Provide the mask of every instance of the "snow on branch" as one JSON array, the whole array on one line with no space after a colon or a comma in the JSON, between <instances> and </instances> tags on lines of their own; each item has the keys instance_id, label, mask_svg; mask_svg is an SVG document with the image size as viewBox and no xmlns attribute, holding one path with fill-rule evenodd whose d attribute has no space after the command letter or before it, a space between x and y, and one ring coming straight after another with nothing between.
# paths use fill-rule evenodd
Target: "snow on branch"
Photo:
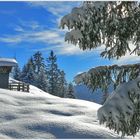
<instances>
[{"instance_id":1,"label":"snow on branch","mask_svg":"<svg viewBox=\"0 0 140 140\"><path fill-rule=\"evenodd\" d=\"M122 84L118 86L112 95L108 98L104 104L98 111L98 118L100 122L100 124L106 124L106 127L110 127L108 128L113 129L119 134L120 132L122 136L129 135L133 135L134 137L139 130L140 128L140 77L139 77L134 80Z\"/></svg>"},{"instance_id":2,"label":"snow on branch","mask_svg":"<svg viewBox=\"0 0 140 140\"><path fill-rule=\"evenodd\" d=\"M88 87L94 91L95 90L99 89L99 88L103 90L103 92L106 92L109 87L109 85L113 83L115 91L114 90L113 94L108 97L103 106L99 109L98 113L98 117L101 124L106 123L106 126L115 131L119 134L120 132L123 136L127 135L131 135L135 136L138 131L139 131L140 125L140 76L139 78L140 70L140 64L138 63L139 64L128 65L124 65L120 66L116 65L108 66L101 66L94 68L91 69L87 72L82 73L76 76L74 81L78 84L84 84Z\"/></svg>"},{"instance_id":3,"label":"snow on branch","mask_svg":"<svg viewBox=\"0 0 140 140\"><path fill-rule=\"evenodd\" d=\"M105 49L101 54L101 56L104 57L111 59L112 58L117 58L117 59L124 55L128 52L130 52L130 54L135 53L139 56L140 43L139 45L140 40L139 35L140 37L140 30L139 26L140 18L140 7L139 9L140 4L137 2L122 2L124 1L118 2L112 2L108 1L102 2L97 1L95 2L83 2L83 5L72 9L71 13L65 16L61 19L60 28L64 29L66 25L70 31L66 36L65 42L66 41L70 42L76 45L78 44L80 48L84 50L87 49L94 49L98 47L103 44L107 47ZM129 45L129 41L133 41L131 42L135 45L135 49L131 50ZM79 32L75 34L74 31Z\"/></svg>"},{"instance_id":4,"label":"snow on branch","mask_svg":"<svg viewBox=\"0 0 140 140\"><path fill-rule=\"evenodd\" d=\"M114 89L120 84L125 82L129 82L127 81L137 78L140 72L140 65L139 63L137 64L127 65L117 66L119 65L106 66L102 66L96 67L91 69L87 72L82 73L76 76L75 79L76 84L84 84L88 87L94 91L98 89L103 89L101 90L105 92L108 89L110 84L112 84L114 85Z\"/></svg>"},{"instance_id":5,"label":"snow on branch","mask_svg":"<svg viewBox=\"0 0 140 140\"><path fill-rule=\"evenodd\" d=\"M74 44L76 45L76 44L82 40L83 36L80 30L76 29L78 30L71 30L71 31L66 33L65 37L65 41L68 41L69 43L69 41Z\"/></svg>"}]
</instances>

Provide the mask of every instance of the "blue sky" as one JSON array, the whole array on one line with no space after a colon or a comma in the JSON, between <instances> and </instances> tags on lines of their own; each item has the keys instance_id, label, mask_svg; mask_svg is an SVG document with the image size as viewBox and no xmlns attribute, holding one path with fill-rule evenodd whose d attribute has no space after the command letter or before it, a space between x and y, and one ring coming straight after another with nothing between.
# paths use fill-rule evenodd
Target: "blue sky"
<instances>
[{"instance_id":1,"label":"blue sky","mask_svg":"<svg viewBox=\"0 0 140 140\"><path fill-rule=\"evenodd\" d=\"M30 56L34 54L37 51L41 51L46 59L51 50L53 50L57 56L59 68L64 70L66 74L67 81L72 81L75 75L80 72L87 71L89 68L94 67L101 65L108 65L116 63L118 64L135 63L140 61L140 57L133 55L131 56L127 55L119 60L112 60L110 61L104 58L100 58L100 54L102 47L98 49L90 51L83 51L78 48L78 46L75 46L64 41L64 35L66 31L59 28L59 22L62 17L70 12L73 7L81 5L81 2L77 2L73 1L74 2L0 2L0 57L12 57L16 56L20 66L21 67L26 63Z\"/></svg>"}]
</instances>

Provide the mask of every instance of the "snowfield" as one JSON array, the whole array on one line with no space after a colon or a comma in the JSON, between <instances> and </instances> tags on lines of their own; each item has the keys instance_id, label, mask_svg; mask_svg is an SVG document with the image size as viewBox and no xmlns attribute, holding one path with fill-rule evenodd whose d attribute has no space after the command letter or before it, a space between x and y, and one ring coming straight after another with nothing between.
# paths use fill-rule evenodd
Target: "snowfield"
<instances>
[{"instance_id":1,"label":"snowfield","mask_svg":"<svg viewBox=\"0 0 140 140\"><path fill-rule=\"evenodd\" d=\"M92 102L74 99L67 99L56 97L42 91L34 86L30 86L30 93L19 92L0 89L0 107L1 105L0 112L0 139L19 138L19 139L24 138L33 138L31 139L38 138L44 139L51 138L107 138L120 138L118 135L103 126L100 126L97 120L97 110L101 106Z\"/></svg>"}]
</instances>

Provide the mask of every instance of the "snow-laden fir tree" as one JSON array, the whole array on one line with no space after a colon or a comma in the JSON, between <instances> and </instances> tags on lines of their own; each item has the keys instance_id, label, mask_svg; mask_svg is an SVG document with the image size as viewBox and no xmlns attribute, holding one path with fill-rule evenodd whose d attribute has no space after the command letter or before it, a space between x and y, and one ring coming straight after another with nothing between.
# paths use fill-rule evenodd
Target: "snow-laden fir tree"
<instances>
[{"instance_id":1,"label":"snow-laden fir tree","mask_svg":"<svg viewBox=\"0 0 140 140\"><path fill-rule=\"evenodd\" d=\"M36 86L44 91L48 91L48 81L47 77L46 70L43 66L42 68L41 66L39 74L37 75L35 80L36 80L35 84Z\"/></svg>"},{"instance_id":2,"label":"snow-laden fir tree","mask_svg":"<svg viewBox=\"0 0 140 140\"><path fill-rule=\"evenodd\" d=\"M83 6L73 8L71 13L65 16L61 19L61 28L65 28L66 25L70 31L66 33L65 38L65 40L74 44L78 44L80 48L84 50L87 49L94 49L101 46L103 43L105 46L104 51L102 51L101 55L110 59L113 58L118 58L125 55L128 51L130 54L134 53L138 55L140 54L140 25L139 27L140 19L140 3L135 1L128 1L130 2L123 1L117 2L119 1L106 1L102 2L98 1L94 2L92 1L90 2L85 2L81 5ZM130 40L135 46L134 48L130 48Z\"/></svg>"},{"instance_id":3,"label":"snow-laden fir tree","mask_svg":"<svg viewBox=\"0 0 140 140\"><path fill-rule=\"evenodd\" d=\"M18 63L12 70L12 77L16 80L20 80L21 72L20 67L19 69Z\"/></svg>"},{"instance_id":4,"label":"snow-laden fir tree","mask_svg":"<svg viewBox=\"0 0 140 140\"><path fill-rule=\"evenodd\" d=\"M37 51L33 56L34 65L34 69L36 74L39 74L41 68L44 67L45 67L44 60L44 59L41 52Z\"/></svg>"},{"instance_id":5,"label":"snow-laden fir tree","mask_svg":"<svg viewBox=\"0 0 140 140\"><path fill-rule=\"evenodd\" d=\"M58 79L59 91L59 97L64 97L65 94L67 89L67 83L65 78L65 74L63 70L62 72L60 69L59 74L59 79L58 77L59 81Z\"/></svg>"},{"instance_id":6,"label":"snow-laden fir tree","mask_svg":"<svg viewBox=\"0 0 140 140\"><path fill-rule=\"evenodd\" d=\"M72 83L69 83L67 86L67 90L64 96L66 98L71 98L75 99L74 92L74 87Z\"/></svg>"},{"instance_id":7,"label":"snow-laden fir tree","mask_svg":"<svg viewBox=\"0 0 140 140\"><path fill-rule=\"evenodd\" d=\"M130 65L125 65L119 66L115 65L111 66L102 66L90 69L89 71L80 74L75 77L75 80L77 84L84 84L94 91L100 88L105 94L110 84L114 85L114 89L116 89L111 96L111 97L107 98L107 100L103 106L98 112L98 116L101 124L106 122L106 126L110 128L110 129L114 129L117 133L121 132L122 136L129 135L133 135L134 137L139 130L140 123L139 125L140 120L139 115L140 117L140 111L139 113L140 107L139 92L139 88L138 84L140 81L136 80L132 81L132 79L136 79L139 75L140 71L140 64L134 64ZM134 111L130 113L129 113L132 109ZM128 118L129 116L129 120L128 120L124 118ZM128 82L130 84L125 84Z\"/></svg>"},{"instance_id":8,"label":"snow-laden fir tree","mask_svg":"<svg viewBox=\"0 0 140 140\"><path fill-rule=\"evenodd\" d=\"M61 27L63 28L68 27L69 31L65 36L65 40L74 44L78 44L80 48L84 50L89 49L94 49L101 46L101 45L105 45L104 49L101 53L101 57L105 57L110 59L115 58L119 59L120 57L125 56L128 52L131 56L133 54L140 55L140 3L135 1L125 2L127 1L112 1L114 2L108 1L102 2L96 1L98 2L85 2L79 7L73 8L71 13L63 17L61 21ZM140 109L139 102L140 104L139 95L139 86L140 80L135 78L137 78L140 72L140 64L129 65L119 66L115 65L111 66L101 66L90 70L77 76L76 77L76 82L85 84L94 91L98 88L100 88L104 91L108 89L108 85L113 82L115 91L113 96L109 97L102 108L98 113L100 122L106 122L106 125L111 129L113 129L118 132L122 132L122 135L135 135L139 131L140 127L139 111ZM134 45L134 47L131 47L130 43ZM121 85L118 87L116 86Z\"/></svg>"},{"instance_id":9,"label":"snow-laden fir tree","mask_svg":"<svg viewBox=\"0 0 140 140\"><path fill-rule=\"evenodd\" d=\"M19 80L33 85L36 86L41 89L55 95L60 97L64 97L65 90L66 84L65 75L64 71L62 71L59 69L58 68L56 60L57 62L56 54L55 56L52 50L49 57L47 60L47 67L44 62L44 58L41 52L37 51L28 61L27 64L25 64L21 73L20 76Z\"/></svg>"},{"instance_id":10,"label":"snow-laden fir tree","mask_svg":"<svg viewBox=\"0 0 140 140\"><path fill-rule=\"evenodd\" d=\"M41 52L37 51L33 56L33 64L34 72L36 76L35 83L34 85L41 89L45 91L47 91L47 77L46 68L44 60L44 58Z\"/></svg>"},{"instance_id":11,"label":"snow-laden fir tree","mask_svg":"<svg viewBox=\"0 0 140 140\"><path fill-rule=\"evenodd\" d=\"M60 70L58 68L57 62L57 58L53 51L51 51L49 57L47 59L47 72L48 86L48 91L49 93L54 95L56 96L60 96L60 88L59 84L60 86L60 80L59 82L60 78Z\"/></svg>"},{"instance_id":12,"label":"snow-laden fir tree","mask_svg":"<svg viewBox=\"0 0 140 140\"><path fill-rule=\"evenodd\" d=\"M116 65L108 66L100 66L93 68L86 72L80 74L75 77L75 82L78 84L84 84L94 92L95 91L99 89L101 89L104 94L103 102L105 101L107 96L110 85L114 85L113 86L115 90L117 86L122 83L127 82L133 79L137 78L140 72L140 65L139 63L137 64L122 65L120 66Z\"/></svg>"},{"instance_id":13,"label":"snow-laden fir tree","mask_svg":"<svg viewBox=\"0 0 140 140\"><path fill-rule=\"evenodd\" d=\"M108 90L104 90L106 91L104 92L103 93L101 104L104 104L107 99L109 95Z\"/></svg>"},{"instance_id":14,"label":"snow-laden fir tree","mask_svg":"<svg viewBox=\"0 0 140 140\"><path fill-rule=\"evenodd\" d=\"M22 69L21 73L20 78L21 81L26 82L27 81L28 82L27 78L28 68L27 70L27 65L25 64Z\"/></svg>"},{"instance_id":15,"label":"snow-laden fir tree","mask_svg":"<svg viewBox=\"0 0 140 140\"><path fill-rule=\"evenodd\" d=\"M25 64L21 73L20 80L26 83L33 84L31 85L36 85L36 75L34 71L34 67L33 58L32 57L28 60L27 64Z\"/></svg>"},{"instance_id":16,"label":"snow-laden fir tree","mask_svg":"<svg viewBox=\"0 0 140 140\"><path fill-rule=\"evenodd\" d=\"M126 82L118 86L111 96L109 96L109 97L105 103L98 111L98 117L100 121L100 124L106 123L106 126L110 128L110 129L114 129L119 135L120 132L122 136L129 135L135 136L138 131L139 133L140 121L140 77L139 77L134 80L132 80L128 82Z\"/></svg>"}]
</instances>

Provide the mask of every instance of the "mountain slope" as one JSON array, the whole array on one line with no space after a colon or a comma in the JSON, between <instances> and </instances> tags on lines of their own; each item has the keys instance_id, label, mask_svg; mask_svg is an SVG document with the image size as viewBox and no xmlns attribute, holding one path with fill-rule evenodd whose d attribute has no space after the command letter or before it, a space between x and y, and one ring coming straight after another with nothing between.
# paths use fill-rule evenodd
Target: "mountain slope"
<instances>
[{"instance_id":1,"label":"mountain slope","mask_svg":"<svg viewBox=\"0 0 140 140\"><path fill-rule=\"evenodd\" d=\"M53 96L40 90L36 87L30 86L30 93L19 92L15 91L11 91L0 89L0 107L1 105L0 112L0 138L7 138L5 139L12 138L118 138L118 135L117 135L103 126L99 126L96 116L97 109L101 106L91 102L74 99L65 99Z\"/></svg>"},{"instance_id":2,"label":"mountain slope","mask_svg":"<svg viewBox=\"0 0 140 140\"><path fill-rule=\"evenodd\" d=\"M81 84L79 85L74 86L74 94L77 99L80 99L94 102L100 104L102 104L103 100L103 91L100 90L102 89L95 90L97 91L91 92L93 91L86 87L88 86ZM111 94L113 90L113 85L110 85L108 90L108 94Z\"/></svg>"}]
</instances>

